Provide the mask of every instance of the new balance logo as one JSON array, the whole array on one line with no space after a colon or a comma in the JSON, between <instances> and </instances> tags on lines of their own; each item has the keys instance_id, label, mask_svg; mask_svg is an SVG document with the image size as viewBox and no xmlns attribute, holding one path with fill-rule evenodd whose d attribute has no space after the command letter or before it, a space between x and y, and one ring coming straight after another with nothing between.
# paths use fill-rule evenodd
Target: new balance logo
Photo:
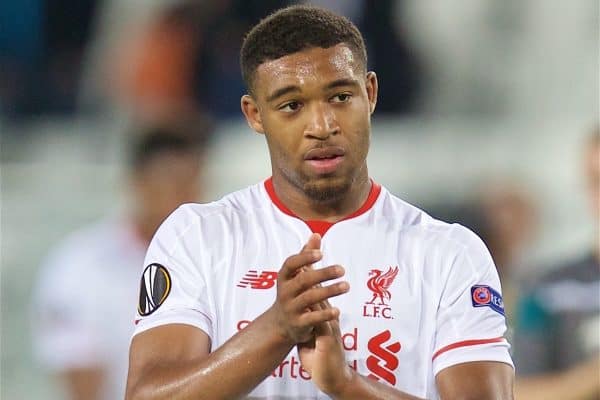
<instances>
[{"instance_id":1,"label":"new balance logo","mask_svg":"<svg viewBox=\"0 0 600 400\"><path fill-rule=\"evenodd\" d=\"M399 364L398 357L395 355L401 350L401 343L396 341L384 346L384 343L391 339L391 334L389 330L386 330L370 339L368 343L368 349L371 354L366 361L367 367L371 373L368 377L377 381L381 379L395 386L396 381L396 377L393 372L396 370Z\"/></svg>"},{"instance_id":2,"label":"new balance logo","mask_svg":"<svg viewBox=\"0 0 600 400\"><path fill-rule=\"evenodd\" d=\"M278 275L276 271L261 271L260 273L256 270L249 270L246 274L236 286L242 288L261 289L269 289L275 286Z\"/></svg>"}]
</instances>

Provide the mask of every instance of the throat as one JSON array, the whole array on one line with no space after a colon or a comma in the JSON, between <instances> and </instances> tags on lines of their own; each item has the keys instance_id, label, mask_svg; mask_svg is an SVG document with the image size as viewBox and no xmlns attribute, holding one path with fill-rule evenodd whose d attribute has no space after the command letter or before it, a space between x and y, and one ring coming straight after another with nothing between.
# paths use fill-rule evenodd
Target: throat
<instances>
[{"instance_id":1,"label":"throat","mask_svg":"<svg viewBox=\"0 0 600 400\"><path fill-rule=\"evenodd\" d=\"M284 182L273 177L271 183L274 196L280 204L280 208L287 210L288 214L295 216L305 221L319 221L331 223L337 222L351 215L364 205L371 191L372 182L367 178L345 184L331 185L318 183L314 184L308 183L301 187Z\"/></svg>"}]
</instances>

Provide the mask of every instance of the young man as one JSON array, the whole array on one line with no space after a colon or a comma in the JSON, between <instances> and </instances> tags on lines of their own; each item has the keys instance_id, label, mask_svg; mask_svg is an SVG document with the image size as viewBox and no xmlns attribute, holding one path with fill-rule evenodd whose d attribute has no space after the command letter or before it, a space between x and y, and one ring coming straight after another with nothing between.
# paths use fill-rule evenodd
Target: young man
<instances>
[{"instance_id":1,"label":"young man","mask_svg":"<svg viewBox=\"0 0 600 400\"><path fill-rule=\"evenodd\" d=\"M134 132L136 136L131 146L127 194L131 202L126 212L108 217L69 236L54 250L41 269L34 296L32 327L36 352L40 361L46 369L57 377L64 389L65 400L110 400L123 398L125 391L127 364L127 351L133 330L132 317L132 305L135 301L144 256L149 242L159 225L177 207L183 203L197 200L202 187L200 169L205 131L195 134L188 129L179 129L169 123L146 127ZM201 130L202 126L196 125L193 129Z\"/></svg>"},{"instance_id":2,"label":"young man","mask_svg":"<svg viewBox=\"0 0 600 400\"><path fill-rule=\"evenodd\" d=\"M467 399L512 399L513 366L508 351L499 281L492 260L480 239L464 228L441 223L397 198L368 177L366 161L370 137L370 117L375 108L378 86L375 74L366 70L366 52L360 32L348 20L321 9L296 6L278 11L255 26L244 41L240 65L250 93L242 97L241 107L251 128L266 136L272 165L272 178L210 204L181 206L159 229L149 248L142 280L136 332L130 350L127 399L232 399L244 397L256 399Z\"/></svg>"}]
</instances>

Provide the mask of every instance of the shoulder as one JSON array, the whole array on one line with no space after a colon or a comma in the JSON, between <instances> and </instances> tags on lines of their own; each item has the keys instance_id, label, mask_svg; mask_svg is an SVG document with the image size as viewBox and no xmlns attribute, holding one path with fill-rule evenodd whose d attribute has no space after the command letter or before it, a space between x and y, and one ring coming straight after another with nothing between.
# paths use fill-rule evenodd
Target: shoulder
<instances>
[{"instance_id":1,"label":"shoulder","mask_svg":"<svg viewBox=\"0 0 600 400\"><path fill-rule=\"evenodd\" d=\"M265 205L264 196L260 183L247 188L231 193L214 202L206 203L190 203L179 206L163 223L159 228L155 236L159 236L163 240L168 237L178 241L185 237L206 238L213 241L216 235L227 232L232 233L232 226L238 225L238 221L247 219L249 215L258 214ZM190 236L190 232L195 233Z\"/></svg>"},{"instance_id":2,"label":"shoulder","mask_svg":"<svg viewBox=\"0 0 600 400\"><path fill-rule=\"evenodd\" d=\"M242 215L252 213L263 208L265 205L263 190L260 183L228 194L216 201L208 203L193 203L183 204L171 214L168 219L183 225L204 222L225 217L229 218L236 215Z\"/></svg>"},{"instance_id":3,"label":"shoulder","mask_svg":"<svg viewBox=\"0 0 600 400\"><path fill-rule=\"evenodd\" d=\"M383 217L389 220L393 220L397 224L401 225L402 232L417 236L423 241L439 247L448 247L460 250L474 251L478 252L483 250L487 251L485 244L473 231L464 226L457 223L449 223L433 217L423 210L403 200L386 190L382 190L382 203L380 209Z\"/></svg>"}]
</instances>

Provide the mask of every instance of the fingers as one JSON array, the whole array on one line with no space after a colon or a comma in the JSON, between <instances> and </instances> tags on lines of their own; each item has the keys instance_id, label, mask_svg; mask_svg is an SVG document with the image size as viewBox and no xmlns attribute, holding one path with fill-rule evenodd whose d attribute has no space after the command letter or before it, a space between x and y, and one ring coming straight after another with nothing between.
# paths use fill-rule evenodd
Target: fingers
<instances>
[{"instance_id":1,"label":"fingers","mask_svg":"<svg viewBox=\"0 0 600 400\"><path fill-rule=\"evenodd\" d=\"M325 286L326 282L340 278L345 274L344 268L338 265L333 265L323 268L313 269L311 265L322 260L323 256L321 250L321 236L317 234L312 234L298 254L292 255L286 259L278 274L277 285L277 298L273 308L277 321L277 325L283 329L286 335L292 342L299 343L303 342L322 325L330 321L337 322L340 314L340 310L328 304L328 299L347 293L350 285L346 282L336 282ZM323 326L328 329L328 334L332 334L332 327Z\"/></svg>"},{"instance_id":2,"label":"fingers","mask_svg":"<svg viewBox=\"0 0 600 400\"><path fill-rule=\"evenodd\" d=\"M319 249L308 249L296 254L291 256L286 259L279 273L279 277L284 280L289 280L296 276L303 268L321 260L323 255Z\"/></svg>"},{"instance_id":3,"label":"fingers","mask_svg":"<svg viewBox=\"0 0 600 400\"><path fill-rule=\"evenodd\" d=\"M304 270L288 283L290 293L295 296L311 288L320 286L322 283L343 277L345 273L344 268L338 265L335 265L315 270L309 269Z\"/></svg>"},{"instance_id":4,"label":"fingers","mask_svg":"<svg viewBox=\"0 0 600 400\"><path fill-rule=\"evenodd\" d=\"M279 272L279 276L284 279L289 279L294 277L301 271L309 267L314 263L322 259L322 254L320 250L321 242L321 237L319 234L313 233L309 238L298 254L293 255L287 258Z\"/></svg>"},{"instance_id":5,"label":"fingers","mask_svg":"<svg viewBox=\"0 0 600 400\"><path fill-rule=\"evenodd\" d=\"M280 270L280 274L284 273L283 277L293 277L299 272L307 268L311 267L312 263L318 261L322 258L322 254L320 253L321 237L318 233L313 233L309 238L298 254L290 257L285 261L283 266L288 268ZM302 264L305 260L303 257L295 257L305 253L312 253L313 257L309 256L309 259L314 259L314 261L309 261L308 263Z\"/></svg>"},{"instance_id":6,"label":"fingers","mask_svg":"<svg viewBox=\"0 0 600 400\"><path fill-rule=\"evenodd\" d=\"M314 331L316 335L331 335L337 338L341 338L341 332L339 324L339 313L337 317L329 321L316 325ZM311 311L325 310L334 308L329 303L328 298L318 303L314 304L310 307Z\"/></svg>"},{"instance_id":7,"label":"fingers","mask_svg":"<svg viewBox=\"0 0 600 400\"><path fill-rule=\"evenodd\" d=\"M338 308L333 307L331 308L325 309L303 313L299 319L301 325L306 326L312 326L317 327L321 324L325 322L331 321L339 318L340 312Z\"/></svg>"},{"instance_id":8,"label":"fingers","mask_svg":"<svg viewBox=\"0 0 600 400\"><path fill-rule=\"evenodd\" d=\"M344 294L348 292L349 286L347 282L340 282L331 285L312 288L301 293L295 298L291 304L292 309L296 311L300 311L308 309L315 311L328 309L332 309L334 307L325 307L318 304L329 298L335 297Z\"/></svg>"},{"instance_id":9,"label":"fingers","mask_svg":"<svg viewBox=\"0 0 600 400\"><path fill-rule=\"evenodd\" d=\"M307 242L302 249L302 251L307 250L312 250L312 249L316 250L320 249L321 245L321 238L320 234L316 233L312 233Z\"/></svg>"}]
</instances>

